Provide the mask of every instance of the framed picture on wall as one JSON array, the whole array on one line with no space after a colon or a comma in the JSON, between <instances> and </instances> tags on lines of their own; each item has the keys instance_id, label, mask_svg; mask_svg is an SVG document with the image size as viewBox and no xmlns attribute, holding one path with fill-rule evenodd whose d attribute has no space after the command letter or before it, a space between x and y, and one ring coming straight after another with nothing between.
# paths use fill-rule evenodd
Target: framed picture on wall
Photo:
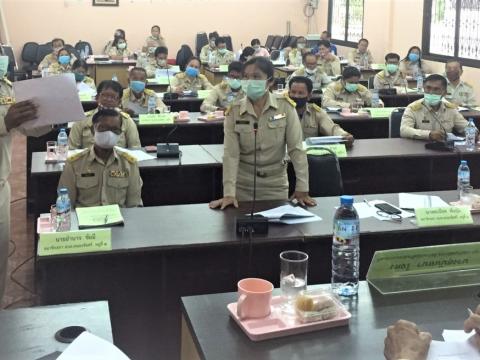
<instances>
[{"instance_id":1,"label":"framed picture on wall","mask_svg":"<svg viewBox=\"0 0 480 360\"><path fill-rule=\"evenodd\" d=\"M95 6L119 6L119 0L92 0L92 5Z\"/></svg>"}]
</instances>

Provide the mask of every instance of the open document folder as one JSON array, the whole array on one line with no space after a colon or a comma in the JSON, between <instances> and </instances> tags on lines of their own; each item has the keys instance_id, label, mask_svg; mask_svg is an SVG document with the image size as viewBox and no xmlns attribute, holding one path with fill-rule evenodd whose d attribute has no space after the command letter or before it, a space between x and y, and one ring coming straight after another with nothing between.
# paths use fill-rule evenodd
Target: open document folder
<instances>
[{"instance_id":1,"label":"open document folder","mask_svg":"<svg viewBox=\"0 0 480 360\"><path fill-rule=\"evenodd\" d=\"M76 212L77 216L79 229L84 229L98 227L108 227L116 225L124 225L124 220L119 207L116 203L115 205L111 205L88 207L83 207L76 208Z\"/></svg>"},{"instance_id":2,"label":"open document folder","mask_svg":"<svg viewBox=\"0 0 480 360\"><path fill-rule=\"evenodd\" d=\"M254 215L260 215L264 217L269 219L269 222L288 224L297 224L318 221L323 220L318 216L306 210L299 206L293 206L289 204L283 206L260 212L255 213Z\"/></svg>"}]
</instances>

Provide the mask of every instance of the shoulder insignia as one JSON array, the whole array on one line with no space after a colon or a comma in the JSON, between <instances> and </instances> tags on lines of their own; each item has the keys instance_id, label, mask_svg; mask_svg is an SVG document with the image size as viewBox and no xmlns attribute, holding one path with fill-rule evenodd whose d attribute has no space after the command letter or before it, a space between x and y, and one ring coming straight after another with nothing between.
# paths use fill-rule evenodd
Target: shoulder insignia
<instances>
[{"instance_id":1,"label":"shoulder insignia","mask_svg":"<svg viewBox=\"0 0 480 360\"><path fill-rule=\"evenodd\" d=\"M129 163L133 164L137 162L137 159L131 155L125 152L119 151L118 152L119 156L123 158L129 162Z\"/></svg>"},{"instance_id":2,"label":"shoulder insignia","mask_svg":"<svg viewBox=\"0 0 480 360\"><path fill-rule=\"evenodd\" d=\"M82 151L75 154L67 158L67 161L71 163L74 162L89 153L89 149L87 148L88 149L83 149Z\"/></svg>"},{"instance_id":3,"label":"shoulder insignia","mask_svg":"<svg viewBox=\"0 0 480 360\"><path fill-rule=\"evenodd\" d=\"M358 92L363 93L368 92L368 89L364 86L360 84L358 84Z\"/></svg>"},{"instance_id":4,"label":"shoulder insignia","mask_svg":"<svg viewBox=\"0 0 480 360\"><path fill-rule=\"evenodd\" d=\"M296 107L296 103L289 97L287 92L285 92L282 97L293 107Z\"/></svg>"},{"instance_id":5,"label":"shoulder insignia","mask_svg":"<svg viewBox=\"0 0 480 360\"><path fill-rule=\"evenodd\" d=\"M446 108L453 109L457 109L458 107L457 105L448 101L444 101L444 104Z\"/></svg>"},{"instance_id":6,"label":"shoulder insignia","mask_svg":"<svg viewBox=\"0 0 480 360\"><path fill-rule=\"evenodd\" d=\"M85 112L85 116L88 117L93 116L97 110L98 109L95 109Z\"/></svg>"},{"instance_id":7,"label":"shoulder insignia","mask_svg":"<svg viewBox=\"0 0 480 360\"><path fill-rule=\"evenodd\" d=\"M229 105L225 111L225 116L228 116L230 114L232 107L232 105Z\"/></svg>"},{"instance_id":8,"label":"shoulder insignia","mask_svg":"<svg viewBox=\"0 0 480 360\"><path fill-rule=\"evenodd\" d=\"M378 78L383 79L385 78L385 73L386 72L382 71L377 74Z\"/></svg>"},{"instance_id":9,"label":"shoulder insignia","mask_svg":"<svg viewBox=\"0 0 480 360\"><path fill-rule=\"evenodd\" d=\"M226 91L224 90L228 89L228 85L227 82L223 81L221 83L217 85L221 90Z\"/></svg>"},{"instance_id":10,"label":"shoulder insignia","mask_svg":"<svg viewBox=\"0 0 480 360\"><path fill-rule=\"evenodd\" d=\"M338 81L334 83L333 86L334 91L338 92L342 91L343 87L342 83L339 81Z\"/></svg>"},{"instance_id":11,"label":"shoulder insignia","mask_svg":"<svg viewBox=\"0 0 480 360\"><path fill-rule=\"evenodd\" d=\"M1 80L4 82L9 86L12 87L12 82L6 77L5 77Z\"/></svg>"},{"instance_id":12,"label":"shoulder insignia","mask_svg":"<svg viewBox=\"0 0 480 360\"><path fill-rule=\"evenodd\" d=\"M130 118L130 115L127 113L120 110L117 110L124 119Z\"/></svg>"},{"instance_id":13,"label":"shoulder insignia","mask_svg":"<svg viewBox=\"0 0 480 360\"><path fill-rule=\"evenodd\" d=\"M155 91L154 91L151 89L145 89L144 92L147 96L152 96L156 95Z\"/></svg>"},{"instance_id":14,"label":"shoulder insignia","mask_svg":"<svg viewBox=\"0 0 480 360\"><path fill-rule=\"evenodd\" d=\"M410 104L409 106L413 111L417 111L421 109L423 105L423 99L420 99Z\"/></svg>"},{"instance_id":15,"label":"shoulder insignia","mask_svg":"<svg viewBox=\"0 0 480 360\"><path fill-rule=\"evenodd\" d=\"M179 79L184 79L186 76L184 72L181 72L175 75L175 77L177 77Z\"/></svg>"},{"instance_id":16,"label":"shoulder insignia","mask_svg":"<svg viewBox=\"0 0 480 360\"><path fill-rule=\"evenodd\" d=\"M321 107L320 107L316 104L311 104L312 109L317 112L321 112L322 111Z\"/></svg>"},{"instance_id":17,"label":"shoulder insignia","mask_svg":"<svg viewBox=\"0 0 480 360\"><path fill-rule=\"evenodd\" d=\"M201 74L199 74L198 77L199 79L206 80L208 81L207 77L205 75Z\"/></svg>"}]
</instances>

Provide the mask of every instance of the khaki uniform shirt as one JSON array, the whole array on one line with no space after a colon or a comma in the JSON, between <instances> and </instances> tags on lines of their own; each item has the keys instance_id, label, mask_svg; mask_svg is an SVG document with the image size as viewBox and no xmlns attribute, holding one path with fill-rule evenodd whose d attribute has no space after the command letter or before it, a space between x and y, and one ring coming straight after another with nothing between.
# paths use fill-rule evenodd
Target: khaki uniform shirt
<instances>
[{"instance_id":1,"label":"khaki uniform shirt","mask_svg":"<svg viewBox=\"0 0 480 360\"><path fill-rule=\"evenodd\" d=\"M254 123L258 123L257 142L257 199L261 200L276 199L286 199L288 195L288 182L286 171L285 151L286 147L296 174L296 191L308 192L309 184L307 157L302 145L302 130L295 108L295 103L286 95L268 93L267 100L261 115L257 118L251 101L246 97L234 103L227 112L224 128L223 184L224 190L224 196L231 196L243 201L252 199L253 181L254 147Z\"/></svg>"},{"instance_id":2,"label":"khaki uniform shirt","mask_svg":"<svg viewBox=\"0 0 480 360\"><path fill-rule=\"evenodd\" d=\"M163 37L155 38L152 36L148 36L145 41L145 43L143 47L143 51L147 53L149 57L154 57L154 54L157 47L162 47L160 46L166 47L166 43L164 38Z\"/></svg>"},{"instance_id":3,"label":"khaki uniform shirt","mask_svg":"<svg viewBox=\"0 0 480 360\"><path fill-rule=\"evenodd\" d=\"M210 64L217 65L227 65L234 61L234 53L231 51L227 50L226 53L222 54L217 50L215 50L212 54L212 59L210 63Z\"/></svg>"},{"instance_id":4,"label":"khaki uniform shirt","mask_svg":"<svg viewBox=\"0 0 480 360\"><path fill-rule=\"evenodd\" d=\"M319 57L317 59L317 64L320 66L321 70L329 76L337 76L341 75L341 66L340 61L338 57L332 54L330 55L335 57L334 58L333 60L326 60Z\"/></svg>"},{"instance_id":5,"label":"khaki uniform shirt","mask_svg":"<svg viewBox=\"0 0 480 360\"><path fill-rule=\"evenodd\" d=\"M358 49L352 49L348 54L348 59L349 65L354 66L366 66L370 65L375 62L374 61L373 56L368 48L366 52L362 54Z\"/></svg>"},{"instance_id":6,"label":"khaki uniform shirt","mask_svg":"<svg viewBox=\"0 0 480 360\"><path fill-rule=\"evenodd\" d=\"M74 123L69 134L69 149L82 149L91 147L94 144L93 127L92 119L94 114L99 110L95 109L85 113L86 119ZM122 132L117 143L117 146L128 148L137 148L141 147L137 126L136 125L129 115L117 109L120 113L122 117L122 127L121 125Z\"/></svg>"},{"instance_id":7,"label":"khaki uniform shirt","mask_svg":"<svg viewBox=\"0 0 480 360\"><path fill-rule=\"evenodd\" d=\"M325 111L317 105L309 103L306 108L300 120L302 126L303 134L303 138L323 136L346 136L350 134L341 128L338 124L334 123Z\"/></svg>"},{"instance_id":8,"label":"khaki uniform shirt","mask_svg":"<svg viewBox=\"0 0 480 360\"><path fill-rule=\"evenodd\" d=\"M421 64L422 64L421 68L419 68L418 63L413 63L408 60L405 59L400 62L400 69L401 73L405 76L413 76L415 77L420 71L422 75L428 74L432 74L433 72L431 67L425 60L421 60Z\"/></svg>"},{"instance_id":9,"label":"khaki uniform shirt","mask_svg":"<svg viewBox=\"0 0 480 360\"><path fill-rule=\"evenodd\" d=\"M68 158L63 172L60 179L58 187L67 187L72 206L77 207L85 207L116 204L122 207L134 207L143 205L141 197L142 180L140 176L137 162L135 158L128 154L114 149L112 154L106 162L97 156L92 145L90 148Z\"/></svg>"},{"instance_id":10,"label":"khaki uniform shirt","mask_svg":"<svg viewBox=\"0 0 480 360\"><path fill-rule=\"evenodd\" d=\"M358 84L358 91L351 93L346 91L342 79L327 86L324 90L322 100L322 108L331 107L335 107L348 108L357 101L363 101L363 106L371 107L371 102L372 96L370 92L367 88L360 84Z\"/></svg>"},{"instance_id":11,"label":"khaki uniform shirt","mask_svg":"<svg viewBox=\"0 0 480 360\"><path fill-rule=\"evenodd\" d=\"M182 72L175 75L171 80L171 88L174 92L177 88L182 87L184 91L212 90L213 90L213 86L208 80L205 75L201 74L194 78L189 77L183 72ZM170 92L170 86L169 89Z\"/></svg>"},{"instance_id":12,"label":"khaki uniform shirt","mask_svg":"<svg viewBox=\"0 0 480 360\"><path fill-rule=\"evenodd\" d=\"M200 53L200 57L201 63L209 63L211 54L216 50L216 48L212 49L208 43L207 45L203 46Z\"/></svg>"},{"instance_id":13,"label":"khaki uniform shirt","mask_svg":"<svg viewBox=\"0 0 480 360\"><path fill-rule=\"evenodd\" d=\"M410 104L406 109L401 121L400 131L401 137L416 139L429 139L430 132L433 130L442 130L442 126L447 133L453 130L461 134L468 123L466 119L457 111L457 105L444 101L441 104L439 110L435 113L428 105L424 104L424 99L420 99Z\"/></svg>"},{"instance_id":14,"label":"khaki uniform shirt","mask_svg":"<svg viewBox=\"0 0 480 360\"><path fill-rule=\"evenodd\" d=\"M51 64L48 70L49 75L56 75L68 73L72 73L71 65L69 64L65 65L67 66L62 65L57 62L52 64Z\"/></svg>"},{"instance_id":15,"label":"khaki uniform shirt","mask_svg":"<svg viewBox=\"0 0 480 360\"><path fill-rule=\"evenodd\" d=\"M289 64L293 66L300 66L302 65L303 57L302 50L296 49L298 48L294 48L289 52L288 56L289 60ZM306 51L308 50L303 50Z\"/></svg>"},{"instance_id":16,"label":"khaki uniform shirt","mask_svg":"<svg viewBox=\"0 0 480 360\"><path fill-rule=\"evenodd\" d=\"M40 63L38 67L39 72L40 71L45 68L49 68L52 64L58 63L58 60L55 54L51 53L47 55L46 55L42 61ZM76 59L75 55L71 54L71 59L70 64L74 64L73 63Z\"/></svg>"},{"instance_id":17,"label":"khaki uniform shirt","mask_svg":"<svg viewBox=\"0 0 480 360\"><path fill-rule=\"evenodd\" d=\"M383 70L375 75L374 80L374 89L386 89L398 87L404 88L405 86L409 86L406 84L404 75L398 70L396 73L392 74L385 70Z\"/></svg>"},{"instance_id":18,"label":"khaki uniform shirt","mask_svg":"<svg viewBox=\"0 0 480 360\"><path fill-rule=\"evenodd\" d=\"M129 109L133 110L137 114L144 114L148 113L148 101L150 97L155 97L156 101L156 108L159 112L163 112L166 106L160 98L156 96L156 94L153 90L145 89L140 98L136 98L130 88L124 89L122 100L122 109L125 110Z\"/></svg>"},{"instance_id":19,"label":"khaki uniform shirt","mask_svg":"<svg viewBox=\"0 0 480 360\"><path fill-rule=\"evenodd\" d=\"M325 74L320 67L317 67L317 70L314 75L311 75L307 74L304 67L302 67L294 72L286 81L286 89L290 88L289 87L289 83L290 79L296 76L301 76L309 78L312 82L314 91L322 88L322 85L325 85L331 83L331 81L330 77Z\"/></svg>"},{"instance_id":20,"label":"khaki uniform shirt","mask_svg":"<svg viewBox=\"0 0 480 360\"><path fill-rule=\"evenodd\" d=\"M159 66L155 58L151 58L145 63L141 67L142 67L146 70L148 79L149 78L154 78L156 74L156 70L159 69L168 69L172 68L172 66L168 64L164 67ZM139 62L137 62L137 66L139 66Z\"/></svg>"},{"instance_id":21,"label":"khaki uniform shirt","mask_svg":"<svg viewBox=\"0 0 480 360\"><path fill-rule=\"evenodd\" d=\"M450 102L452 102L458 105L465 106L476 106L476 100L473 87L469 84L463 81L460 81L456 88L449 82L448 82L446 99Z\"/></svg>"},{"instance_id":22,"label":"khaki uniform shirt","mask_svg":"<svg viewBox=\"0 0 480 360\"><path fill-rule=\"evenodd\" d=\"M216 110L220 108L225 109L231 104L235 101L239 100L244 96L244 92L240 89L238 92L233 92L228 84L224 81L220 82L222 83L216 85L203 102L200 108L201 112L211 112Z\"/></svg>"},{"instance_id":23,"label":"khaki uniform shirt","mask_svg":"<svg viewBox=\"0 0 480 360\"><path fill-rule=\"evenodd\" d=\"M106 54L110 57L116 56L129 57L133 54L132 53L128 48L122 49L120 49L114 46L111 46Z\"/></svg>"}]
</instances>

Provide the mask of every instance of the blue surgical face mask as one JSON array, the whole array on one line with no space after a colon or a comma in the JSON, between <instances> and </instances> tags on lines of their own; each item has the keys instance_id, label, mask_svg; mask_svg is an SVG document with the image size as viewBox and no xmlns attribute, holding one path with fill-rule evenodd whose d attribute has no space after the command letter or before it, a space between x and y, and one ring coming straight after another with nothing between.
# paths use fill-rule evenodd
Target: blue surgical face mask
<instances>
[{"instance_id":1,"label":"blue surgical face mask","mask_svg":"<svg viewBox=\"0 0 480 360\"><path fill-rule=\"evenodd\" d=\"M136 93L140 93L144 91L145 87L145 83L141 81L130 81L130 89Z\"/></svg>"},{"instance_id":2,"label":"blue surgical face mask","mask_svg":"<svg viewBox=\"0 0 480 360\"><path fill-rule=\"evenodd\" d=\"M414 53L410 53L408 56L409 61L413 62L417 62L419 60L420 56L418 54Z\"/></svg>"},{"instance_id":3,"label":"blue surgical face mask","mask_svg":"<svg viewBox=\"0 0 480 360\"><path fill-rule=\"evenodd\" d=\"M228 82L228 84L232 90L239 90L241 87L241 81L237 79L228 79L227 84Z\"/></svg>"},{"instance_id":4,"label":"blue surgical face mask","mask_svg":"<svg viewBox=\"0 0 480 360\"><path fill-rule=\"evenodd\" d=\"M199 70L195 68L188 66L187 67L185 73L190 77L197 77L199 73Z\"/></svg>"},{"instance_id":5,"label":"blue surgical face mask","mask_svg":"<svg viewBox=\"0 0 480 360\"><path fill-rule=\"evenodd\" d=\"M69 55L62 55L60 56L59 56L58 60L60 64L65 65L70 63L70 59L71 59Z\"/></svg>"},{"instance_id":6,"label":"blue surgical face mask","mask_svg":"<svg viewBox=\"0 0 480 360\"><path fill-rule=\"evenodd\" d=\"M432 106L436 106L440 103L442 99L442 95L433 94L425 93L424 96L424 100L427 105Z\"/></svg>"},{"instance_id":7,"label":"blue surgical face mask","mask_svg":"<svg viewBox=\"0 0 480 360\"><path fill-rule=\"evenodd\" d=\"M358 84L354 83L350 83L346 82L345 85L345 87L346 91L352 93L357 91L358 89Z\"/></svg>"},{"instance_id":8,"label":"blue surgical face mask","mask_svg":"<svg viewBox=\"0 0 480 360\"><path fill-rule=\"evenodd\" d=\"M259 99L264 95L267 90L266 86L267 84L267 80L242 80L242 87L245 92L246 92L247 96L250 100L255 101Z\"/></svg>"}]
</instances>

